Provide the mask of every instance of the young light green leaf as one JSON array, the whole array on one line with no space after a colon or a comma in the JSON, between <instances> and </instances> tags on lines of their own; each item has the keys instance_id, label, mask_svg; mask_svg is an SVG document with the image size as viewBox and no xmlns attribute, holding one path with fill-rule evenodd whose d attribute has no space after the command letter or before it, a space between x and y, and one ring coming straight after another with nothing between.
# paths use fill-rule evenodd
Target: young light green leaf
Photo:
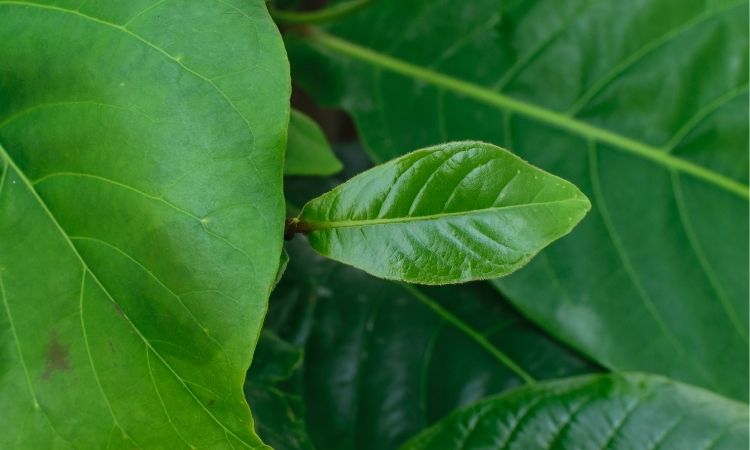
<instances>
[{"instance_id":1,"label":"young light green leaf","mask_svg":"<svg viewBox=\"0 0 750 450\"><path fill-rule=\"evenodd\" d=\"M289 123L287 147L285 160L284 175L291 175L324 176L335 174L343 168L342 164L335 155L325 135L318 125L310 118L298 110L292 109Z\"/></svg>"},{"instance_id":2,"label":"young light green leaf","mask_svg":"<svg viewBox=\"0 0 750 450\"><path fill-rule=\"evenodd\" d=\"M261 0L202 2L139 0L135 1L45 2L0 1L0 278L0 448L37 449L60 448L210 448L215 449L266 448L253 431L253 422L243 394L243 381L265 314L268 295L278 268L284 212L281 178L290 92L289 70L280 37Z\"/></svg>"},{"instance_id":3,"label":"young light green leaf","mask_svg":"<svg viewBox=\"0 0 750 450\"><path fill-rule=\"evenodd\" d=\"M568 233L584 216L591 206L588 199L572 184L532 166L504 149L485 143L467 141L441 145L416 151L367 171L306 204L298 218L297 229L308 233L310 244L323 255L357 267L379 277L424 284L445 284L504 276L521 267L546 245Z\"/></svg>"},{"instance_id":4,"label":"young light green leaf","mask_svg":"<svg viewBox=\"0 0 750 450\"><path fill-rule=\"evenodd\" d=\"M502 449L545 450L555 448L589 450L649 450L653 449L674 450L699 449L732 450L748 448L748 411L747 406L701 389L675 382L658 376L637 374L587 376L544 383L523 388L482 401L456 413L419 435L403 446L402 450L451 450L487 448Z\"/></svg>"}]
</instances>

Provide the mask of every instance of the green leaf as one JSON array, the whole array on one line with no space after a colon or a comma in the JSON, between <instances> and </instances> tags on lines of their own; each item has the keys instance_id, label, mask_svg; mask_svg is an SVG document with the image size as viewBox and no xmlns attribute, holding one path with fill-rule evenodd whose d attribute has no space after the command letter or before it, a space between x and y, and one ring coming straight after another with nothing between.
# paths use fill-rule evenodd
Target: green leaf
<instances>
[{"instance_id":1,"label":"green leaf","mask_svg":"<svg viewBox=\"0 0 750 450\"><path fill-rule=\"evenodd\" d=\"M323 132L315 122L304 114L292 108L290 119L284 171L284 175L314 175L325 176L335 174L343 168L342 164L335 155Z\"/></svg>"},{"instance_id":2,"label":"green leaf","mask_svg":"<svg viewBox=\"0 0 750 450\"><path fill-rule=\"evenodd\" d=\"M404 445L401 450L453 450L482 448L540 450L555 448L590 450L599 449L675 449L740 449L748 446L748 415L747 406L694 387L653 375L625 374L587 376L529 386L480 402L454 414Z\"/></svg>"},{"instance_id":3,"label":"green leaf","mask_svg":"<svg viewBox=\"0 0 750 450\"><path fill-rule=\"evenodd\" d=\"M274 279L273 285L274 289L279 282L283 276L285 272L289 262L289 256L286 250L282 248L282 252L281 252L276 275Z\"/></svg>"},{"instance_id":4,"label":"green leaf","mask_svg":"<svg viewBox=\"0 0 750 450\"><path fill-rule=\"evenodd\" d=\"M612 369L658 372L741 399L748 397L748 151L748 24L747 1L657 0L626 2L615 0L480 0L471 2L382 0L323 32L314 30L288 41L296 81L330 106L341 105L353 113L366 146L383 161L410 149L448 140L480 139L504 146L535 165L575 183L593 202L593 210L569 237L554 244L520 272L497 283L510 299L537 323Z\"/></svg>"},{"instance_id":5,"label":"green leaf","mask_svg":"<svg viewBox=\"0 0 750 450\"><path fill-rule=\"evenodd\" d=\"M254 356L253 365L248 372L244 387L245 394L254 412L257 432L265 442L277 450L312 449L313 447L307 432L303 414L303 407L300 397L287 391L283 383L289 380L302 363L302 351L279 338L275 333L264 328Z\"/></svg>"},{"instance_id":6,"label":"green leaf","mask_svg":"<svg viewBox=\"0 0 750 450\"><path fill-rule=\"evenodd\" d=\"M589 201L574 185L529 165L509 152L493 145L468 141L441 145L416 151L369 170L306 204L299 216L299 228L307 232L311 246L327 257L352 265L379 277L424 284L448 284L507 275L525 264L546 245L570 232L591 207Z\"/></svg>"},{"instance_id":7,"label":"green leaf","mask_svg":"<svg viewBox=\"0 0 750 450\"><path fill-rule=\"evenodd\" d=\"M246 379L246 387L248 384L261 385L271 385L290 379L296 369L301 365L303 358L303 354L301 350L282 339L272 331L267 329L263 329L254 356L254 364L248 372Z\"/></svg>"},{"instance_id":8,"label":"green leaf","mask_svg":"<svg viewBox=\"0 0 750 450\"><path fill-rule=\"evenodd\" d=\"M418 432L460 407L487 396L536 380L590 372L598 369L549 337L519 315L507 304L499 301L492 287L483 282L458 286L420 287L380 280L353 268L324 259L312 251L300 237L286 244L292 258L287 274L273 293L265 326L276 331L295 345L304 346L305 358L301 370L298 392L304 400L309 433L319 449L346 450L393 449Z\"/></svg>"},{"instance_id":9,"label":"green leaf","mask_svg":"<svg viewBox=\"0 0 750 450\"><path fill-rule=\"evenodd\" d=\"M282 41L261 0L198 2L141 0L133 1L0 2L0 170L0 360L1 448L266 448L255 434L242 383L258 336L281 253L284 207L281 184L290 84Z\"/></svg>"}]
</instances>

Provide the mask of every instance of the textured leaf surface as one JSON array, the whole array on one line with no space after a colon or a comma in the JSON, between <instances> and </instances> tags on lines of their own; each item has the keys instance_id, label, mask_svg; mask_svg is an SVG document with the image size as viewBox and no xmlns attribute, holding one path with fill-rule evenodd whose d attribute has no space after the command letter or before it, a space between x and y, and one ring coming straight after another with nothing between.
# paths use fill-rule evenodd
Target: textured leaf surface
<instances>
[{"instance_id":1,"label":"textured leaf surface","mask_svg":"<svg viewBox=\"0 0 750 450\"><path fill-rule=\"evenodd\" d=\"M3 174L0 183L0 405L0 448L261 448L242 389L280 257L284 208L281 187L289 92L288 69L282 43L262 0L196 2L142 0L125 2L111 1L0 2L0 165Z\"/></svg>"},{"instance_id":2,"label":"textured leaf surface","mask_svg":"<svg viewBox=\"0 0 750 450\"><path fill-rule=\"evenodd\" d=\"M314 121L303 113L294 109L291 111L284 171L285 175L316 175L323 176L335 174L342 169L342 165L335 155L324 133Z\"/></svg>"},{"instance_id":3,"label":"textured leaf surface","mask_svg":"<svg viewBox=\"0 0 750 450\"><path fill-rule=\"evenodd\" d=\"M509 152L493 145L475 142L457 142L419 150L364 172L344 184L306 204L299 216L312 247L327 257L355 266L379 277L425 284L447 284L507 275L522 266L546 245L570 232L591 207L589 201L574 185L531 166Z\"/></svg>"},{"instance_id":4,"label":"textured leaf surface","mask_svg":"<svg viewBox=\"0 0 750 450\"><path fill-rule=\"evenodd\" d=\"M353 113L366 145L384 161L410 149L450 140L480 139L504 146L531 163L575 183L592 200L593 210L571 235L550 247L520 272L497 283L517 306L547 329L608 366L619 369L659 372L745 400L748 392L748 93L748 7L746 1L662 0L533 0L515 1L483 0L468 2L382 0L321 33L290 40L292 64L299 82L328 104L341 104Z\"/></svg>"},{"instance_id":5,"label":"textured leaf surface","mask_svg":"<svg viewBox=\"0 0 750 450\"><path fill-rule=\"evenodd\" d=\"M487 283L481 282L459 286L417 287L376 279L356 269L324 259L313 252L300 237L287 244L291 259L289 269L272 297L265 326L277 330L287 340L305 349L305 358L298 378L298 391L304 400L309 433L318 448L344 450L393 449L415 434L457 408L532 380L559 377L599 370L557 343L497 299L497 295Z\"/></svg>"},{"instance_id":6,"label":"textured leaf surface","mask_svg":"<svg viewBox=\"0 0 750 450\"><path fill-rule=\"evenodd\" d=\"M478 403L453 415L409 442L401 450L451 450L489 448L500 450L508 449L543 450L554 448L589 450L714 449L736 450L748 447L748 415L747 406L697 388L650 375L628 374L589 376L550 382L523 388Z\"/></svg>"}]
</instances>

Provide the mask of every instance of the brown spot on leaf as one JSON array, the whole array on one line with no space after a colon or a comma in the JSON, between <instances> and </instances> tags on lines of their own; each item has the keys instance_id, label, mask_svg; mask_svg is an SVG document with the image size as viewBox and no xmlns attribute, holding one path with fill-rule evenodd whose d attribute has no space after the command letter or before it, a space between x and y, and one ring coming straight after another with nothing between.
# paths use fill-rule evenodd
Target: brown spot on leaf
<instances>
[{"instance_id":1,"label":"brown spot on leaf","mask_svg":"<svg viewBox=\"0 0 750 450\"><path fill-rule=\"evenodd\" d=\"M68 348L61 343L58 337L57 332L53 330L50 334L50 340L47 347L46 362L46 367L42 377L43 380L47 380L56 372L60 371L65 372L70 370L70 367L68 359L69 353Z\"/></svg>"},{"instance_id":2,"label":"brown spot on leaf","mask_svg":"<svg viewBox=\"0 0 750 450\"><path fill-rule=\"evenodd\" d=\"M124 318L125 316L124 312L120 305L116 303L113 303L113 305L116 311L120 316Z\"/></svg>"}]
</instances>

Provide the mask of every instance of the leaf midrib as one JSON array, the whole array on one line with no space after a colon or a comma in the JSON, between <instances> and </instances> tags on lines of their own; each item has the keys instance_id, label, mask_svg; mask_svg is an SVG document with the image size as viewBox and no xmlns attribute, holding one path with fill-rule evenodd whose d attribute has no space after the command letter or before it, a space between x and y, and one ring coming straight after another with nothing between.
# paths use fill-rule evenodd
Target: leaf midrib
<instances>
[{"instance_id":1,"label":"leaf midrib","mask_svg":"<svg viewBox=\"0 0 750 450\"><path fill-rule=\"evenodd\" d=\"M430 84L482 102L553 126L586 138L608 144L614 148L643 158L665 167L670 170L684 172L717 186L733 194L746 199L750 198L750 192L747 185L714 171L672 155L665 150L590 124L563 113L505 95L482 86L429 69L408 62L357 44L315 28L306 29L302 37L312 45L336 52L387 71Z\"/></svg>"},{"instance_id":2,"label":"leaf midrib","mask_svg":"<svg viewBox=\"0 0 750 450\"><path fill-rule=\"evenodd\" d=\"M358 227L429 221L461 216L474 216L542 206L573 204L579 204L587 210L590 206L588 200L573 198L563 200L496 207L485 208L475 210L417 216L408 216L392 218L386 218L355 220L331 221L309 221L303 219L304 209L298 218L302 222L311 227L313 231L336 228Z\"/></svg>"}]
</instances>

